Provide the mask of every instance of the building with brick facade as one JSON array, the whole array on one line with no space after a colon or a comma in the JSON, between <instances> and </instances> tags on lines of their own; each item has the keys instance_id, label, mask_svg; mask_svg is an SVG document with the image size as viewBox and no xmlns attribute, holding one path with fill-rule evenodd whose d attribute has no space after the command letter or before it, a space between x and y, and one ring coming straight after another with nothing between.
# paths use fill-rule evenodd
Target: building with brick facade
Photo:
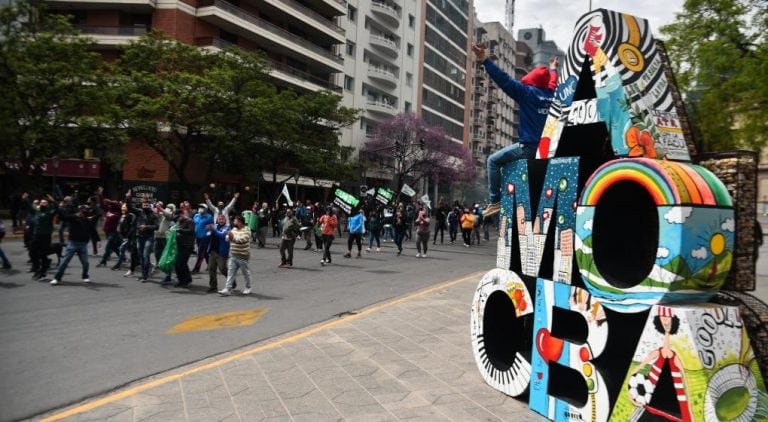
<instances>
[{"instance_id":1,"label":"building with brick facade","mask_svg":"<svg viewBox=\"0 0 768 422\"><path fill-rule=\"evenodd\" d=\"M270 75L275 85L301 91L330 90L341 94L342 88L334 83L344 71L343 46L346 40L344 29L338 25L340 17L346 14L347 8L343 0L65 0L46 0L49 10L69 14L75 27L95 41L93 47L109 60L119 56L121 48L151 30L158 30L178 41L213 50L234 46L247 50L260 50L266 54L271 68ZM141 142L130 142L125 149L126 158L122 172L123 186L138 187L149 195L174 200L178 196L173 173L162 157ZM206 186L210 181L200 180L201 173L193 171L206 163L191 163L189 181L200 186ZM235 185L240 182L237 178L222 176L223 182ZM308 183L297 177L293 184Z\"/></svg>"}]
</instances>

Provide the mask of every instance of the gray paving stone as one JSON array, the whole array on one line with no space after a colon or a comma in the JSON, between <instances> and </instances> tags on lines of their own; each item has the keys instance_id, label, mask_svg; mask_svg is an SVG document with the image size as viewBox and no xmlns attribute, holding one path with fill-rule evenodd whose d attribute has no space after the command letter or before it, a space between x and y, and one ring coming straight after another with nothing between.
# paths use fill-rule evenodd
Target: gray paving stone
<instances>
[{"instance_id":1,"label":"gray paving stone","mask_svg":"<svg viewBox=\"0 0 768 422\"><path fill-rule=\"evenodd\" d=\"M178 421L187 420L183 406L155 405L151 405L149 406L140 406L134 407L134 421Z\"/></svg>"},{"instance_id":2,"label":"gray paving stone","mask_svg":"<svg viewBox=\"0 0 768 422\"><path fill-rule=\"evenodd\" d=\"M95 422L99 421L122 422L134 421L134 410L130 403L125 404L111 403L98 408L86 413L75 415L72 417L67 419L68 422Z\"/></svg>"}]
</instances>

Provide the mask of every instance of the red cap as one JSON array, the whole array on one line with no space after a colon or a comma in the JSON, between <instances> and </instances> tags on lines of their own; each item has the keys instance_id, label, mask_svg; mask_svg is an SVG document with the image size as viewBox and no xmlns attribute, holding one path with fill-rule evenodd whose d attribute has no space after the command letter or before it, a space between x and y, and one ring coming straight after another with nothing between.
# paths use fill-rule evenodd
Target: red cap
<instances>
[{"instance_id":1,"label":"red cap","mask_svg":"<svg viewBox=\"0 0 768 422\"><path fill-rule=\"evenodd\" d=\"M537 87L541 89L549 89L550 76L550 72L546 66L538 66L523 77L521 81L524 84L531 86Z\"/></svg>"}]
</instances>

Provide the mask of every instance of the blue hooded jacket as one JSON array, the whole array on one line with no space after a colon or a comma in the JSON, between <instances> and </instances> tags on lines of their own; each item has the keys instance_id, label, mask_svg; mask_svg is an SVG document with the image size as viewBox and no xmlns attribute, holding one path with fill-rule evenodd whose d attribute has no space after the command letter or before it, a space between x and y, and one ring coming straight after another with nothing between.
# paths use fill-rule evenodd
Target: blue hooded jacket
<instances>
[{"instance_id":1,"label":"blue hooded jacket","mask_svg":"<svg viewBox=\"0 0 768 422\"><path fill-rule=\"evenodd\" d=\"M524 144L538 144L548 114L554 91L524 84L508 75L489 59L485 59L483 63L490 77L505 93L518 102L520 111L520 119L519 132L520 142Z\"/></svg>"}]
</instances>

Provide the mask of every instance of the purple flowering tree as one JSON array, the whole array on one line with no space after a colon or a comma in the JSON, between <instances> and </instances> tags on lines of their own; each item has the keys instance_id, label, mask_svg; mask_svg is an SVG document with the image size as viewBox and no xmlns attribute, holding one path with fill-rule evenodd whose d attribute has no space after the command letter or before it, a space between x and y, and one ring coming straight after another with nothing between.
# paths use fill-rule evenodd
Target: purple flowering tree
<instances>
[{"instance_id":1,"label":"purple flowering tree","mask_svg":"<svg viewBox=\"0 0 768 422\"><path fill-rule=\"evenodd\" d=\"M379 124L373 138L364 144L361 150L361 157L369 161L378 163L381 168L392 173L396 182L396 193L400 191L406 179L410 179L414 184L426 176L440 183L449 184L474 180L475 170L471 153L463 144L451 140L441 128L428 126L422 119L411 113L403 113Z\"/></svg>"}]
</instances>

